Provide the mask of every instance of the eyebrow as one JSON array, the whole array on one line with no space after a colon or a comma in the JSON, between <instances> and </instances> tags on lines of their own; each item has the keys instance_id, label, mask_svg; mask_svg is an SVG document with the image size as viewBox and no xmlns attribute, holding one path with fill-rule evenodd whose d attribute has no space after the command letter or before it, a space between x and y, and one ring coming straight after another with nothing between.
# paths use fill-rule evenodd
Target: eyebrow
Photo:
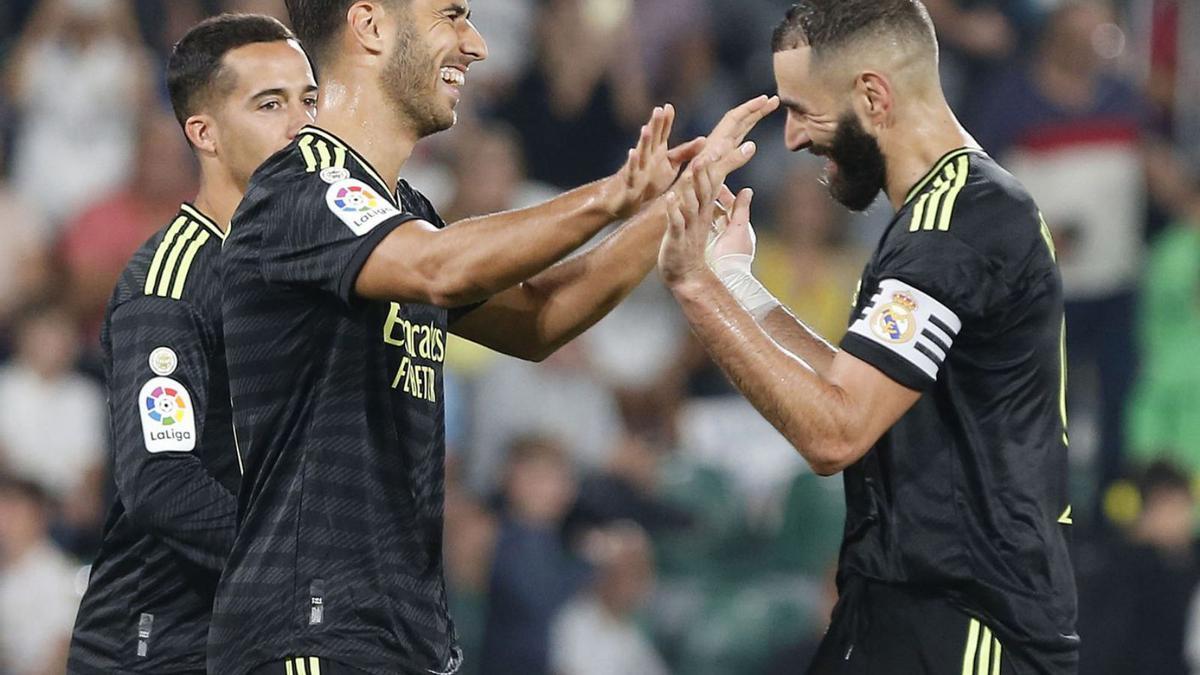
<instances>
[{"instance_id":1,"label":"eyebrow","mask_svg":"<svg viewBox=\"0 0 1200 675\"><path fill-rule=\"evenodd\" d=\"M258 92L251 97L251 99L257 99L269 96L278 96L287 97L287 91L283 88L270 88ZM319 87L313 85L309 85L305 88L304 93L308 93L319 90Z\"/></svg>"},{"instance_id":2,"label":"eyebrow","mask_svg":"<svg viewBox=\"0 0 1200 675\"><path fill-rule=\"evenodd\" d=\"M452 13L457 13L462 15L469 20L471 16L471 10L467 7L465 3L456 2L446 6L443 10L443 12Z\"/></svg>"},{"instance_id":3,"label":"eyebrow","mask_svg":"<svg viewBox=\"0 0 1200 675\"><path fill-rule=\"evenodd\" d=\"M793 99L781 97L780 101L783 106L803 114L808 112L808 108L802 103Z\"/></svg>"}]
</instances>

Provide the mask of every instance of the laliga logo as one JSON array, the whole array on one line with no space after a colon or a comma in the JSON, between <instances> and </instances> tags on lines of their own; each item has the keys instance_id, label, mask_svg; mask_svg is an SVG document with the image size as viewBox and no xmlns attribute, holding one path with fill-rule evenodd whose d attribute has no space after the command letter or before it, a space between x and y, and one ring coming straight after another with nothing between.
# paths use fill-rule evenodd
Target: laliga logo
<instances>
[{"instance_id":1,"label":"laliga logo","mask_svg":"<svg viewBox=\"0 0 1200 675\"><path fill-rule=\"evenodd\" d=\"M146 397L145 402L148 417L165 426L175 425L183 421L186 414L186 403L177 390L161 386L156 388Z\"/></svg>"},{"instance_id":2,"label":"laliga logo","mask_svg":"<svg viewBox=\"0 0 1200 675\"><path fill-rule=\"evenodd\" d=\"M915 313L918 304L911 297L904 293L897 292L893 294L892 300L875 311L870 322L872 330L881 337L893 343L901 343L909 341L915 335L917 323Z\"/></svg>"},{"instance_id":3,"label":"laliga logo","mask_svg":"<svg viewBox=\"0 0 1200 675\"><path fill-rule=\"evenodd\" d=\"M360 185L351 185L339 189L333 201L337 208L347 213L364 212L378 207L378 197L369 190Z\"/></svg>"}]
</instances>

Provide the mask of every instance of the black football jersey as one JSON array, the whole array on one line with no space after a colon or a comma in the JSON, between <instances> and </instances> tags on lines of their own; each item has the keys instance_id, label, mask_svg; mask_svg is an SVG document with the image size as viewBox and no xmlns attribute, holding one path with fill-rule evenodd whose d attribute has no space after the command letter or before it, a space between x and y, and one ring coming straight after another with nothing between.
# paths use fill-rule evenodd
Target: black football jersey
<instances>
[{"instance_id":1,"label":"black football jersey","mask_svg":"<svg viewBox=\"0 0 1200 675\"><path fill-rule=\"evenodd\" d=\"M840 563L840 578L857 575L876 580L935 588L993 629L1007 648L1059 651L1076 649L1076 593L1065 530L1071 523L1068 482L1062 285L1049 232L1032 198L1012 176L980 151L963 149L947 154L913 190L889 226L865 270L842 349L924 396L844 476L848 512Z\"/></svg>"},{"instance_id":2,"label":"black football jersey","mask_svg":"<svg viewBox=\"0 0 1200 675\"><path fill-rule=\"evenodd\" d=\"M316 656L378 674L452 672L459 658L447 605L442 560L445 442L442 373L450 311L431 305L373 301L355 296L355 280L371 252L392 230L415 218L445 226L426 199L402 181L393 195L377 172L345 143L321 129L309 126L287 147L259 168L235 217L223 259L225 290L223 305L235 421L245 472L239 503L240 530L218 590L210 641L210 670L225 675L240 675L256 665L301 654Z\"/></svg>"},{"instance_id":3,"label":"black football jersey","mask_svg":"<svg viewBox=\"0 0 1200 675\"><path fill-rule=\"evenodd\" d=\"M122 274L108 306L102 336L117 495L104 528L103 539L78 613L71 644L69 673L167 673L203 671L205 664L207 635L216 583L234 538L237 488L240 476L233 434L221 322L221 284L217 268L225 233L192 205L184 204L175 219L140 248Z\"/></svg>"}]
</instances>

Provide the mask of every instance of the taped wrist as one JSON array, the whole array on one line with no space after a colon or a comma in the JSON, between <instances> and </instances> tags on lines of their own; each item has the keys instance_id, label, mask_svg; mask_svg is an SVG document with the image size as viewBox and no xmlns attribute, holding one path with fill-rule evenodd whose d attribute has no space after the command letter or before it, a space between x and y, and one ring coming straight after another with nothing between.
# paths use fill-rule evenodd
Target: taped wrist
<instances>
[{"instance_id":1,"label":"taped wrist","mask_svg":"<svg viewBox=\"0 0 1200 675\"><path fill-rule=\"evenodd\" d=\"M759 322L763 321L780 303L752 274L753 256L744 254L729 254L713 260L712 268L714 272L743 308Z\"/></svg>"}]
</instances>

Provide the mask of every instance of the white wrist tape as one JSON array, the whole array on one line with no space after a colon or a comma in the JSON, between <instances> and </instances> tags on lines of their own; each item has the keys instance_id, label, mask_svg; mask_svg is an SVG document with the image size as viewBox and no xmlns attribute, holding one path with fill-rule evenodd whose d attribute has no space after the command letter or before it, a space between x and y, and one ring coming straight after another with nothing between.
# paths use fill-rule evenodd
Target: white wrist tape
<instances>
[{"instance_id":1,"label":"white wrist tape","mask_svg":"<svg viewBox=\"0 0 1200 675\"><path fill-rule=\"evenodd\" d=\"M762 321L777 307L782 304L752 275L753 256L744 254L731 254L715 259L711 266L714 272L743 308L753 316L756 321Z\"/></svg>"}]
</instances>

